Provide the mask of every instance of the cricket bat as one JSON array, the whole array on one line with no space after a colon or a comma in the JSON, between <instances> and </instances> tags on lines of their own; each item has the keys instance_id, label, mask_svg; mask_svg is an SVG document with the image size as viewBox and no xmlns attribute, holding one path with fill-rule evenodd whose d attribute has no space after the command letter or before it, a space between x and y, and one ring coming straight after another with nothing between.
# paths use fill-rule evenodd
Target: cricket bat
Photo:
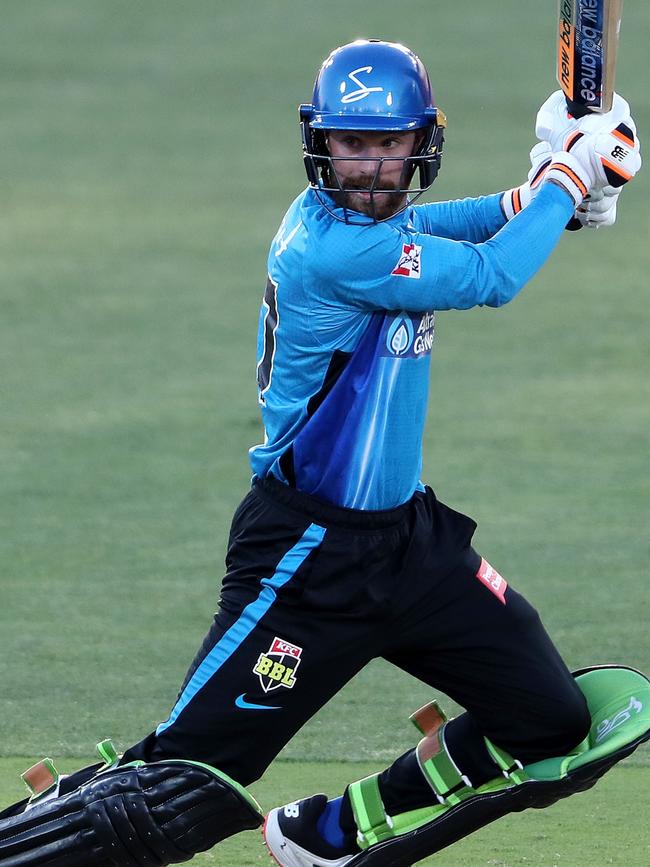
<instances>
[{"instance_id":1,"label":"cricket bat","mask_svg":"<svg viewBox=\"0 0 650 867\"><path fill-rule=\"evenodd\" d=\"M568 110L575 117L580 118L591 112L603 113L611 110L614 91L615 73L623 0L559 0L557 55L557 79L566 97Z\"/></svg>"},{"instance_id":2,"label":"cricket bat","mask_svg":"<svg viewBox=\"0 0 650 867\"><path fill-rule=\"evenodd\" d=\"M622 13L623 0L559 0L557 51L557 79L566 97L567 109L572 116L579 119L593 112L604 113L612 109L617 54ZM574 232L582 227L577 217L572 217L567 225L567 229Z\"/></svg>"}]
</instances>

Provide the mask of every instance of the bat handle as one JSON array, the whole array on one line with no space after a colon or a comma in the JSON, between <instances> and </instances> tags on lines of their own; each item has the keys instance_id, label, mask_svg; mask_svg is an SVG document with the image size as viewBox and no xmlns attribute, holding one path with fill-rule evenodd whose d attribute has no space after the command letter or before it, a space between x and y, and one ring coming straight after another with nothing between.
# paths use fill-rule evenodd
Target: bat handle
<instances>
[{"instance_id":1,"label":"bat handle","mask_svg":"<svg viewBox=\"0 0 650 867\"><path fill-rule=\"evenodd\" d=\"M590 114L594 113L591 109L566 97L567 111L575 118L580 119Z\"/></svg>"}]
</instances>

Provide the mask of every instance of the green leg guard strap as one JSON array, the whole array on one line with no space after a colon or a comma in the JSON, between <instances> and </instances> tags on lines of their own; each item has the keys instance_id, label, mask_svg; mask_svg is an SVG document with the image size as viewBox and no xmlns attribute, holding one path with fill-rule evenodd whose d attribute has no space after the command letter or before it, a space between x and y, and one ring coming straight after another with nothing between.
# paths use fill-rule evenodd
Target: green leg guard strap
<instances>
[{"instance_id":1,"label":"green leg guard strap","mask_svg":"<svg viewBox=\"0 0 650 867\"><path fill-rule=\"evenodd\" d=\"M504 815L532 807L545 807L564 797L592 787L600 776L650 738L650 680L638 671L623 666L602 666L582 670L573 674L587 701L592 720L589 736L571 754L523 766L498 747L486 741L489 752L503 775L475 789L454 764L444 742L445 718L436 707L434 712L419 711L414 721L425 735L418 747L418 759L423 773L436 795L437 804L395 816L386 815L376 774L349 786L349 794L358 830L358 842L362 852L350 861L346 867L408 867Z\"/></svg>"}]
</instances>

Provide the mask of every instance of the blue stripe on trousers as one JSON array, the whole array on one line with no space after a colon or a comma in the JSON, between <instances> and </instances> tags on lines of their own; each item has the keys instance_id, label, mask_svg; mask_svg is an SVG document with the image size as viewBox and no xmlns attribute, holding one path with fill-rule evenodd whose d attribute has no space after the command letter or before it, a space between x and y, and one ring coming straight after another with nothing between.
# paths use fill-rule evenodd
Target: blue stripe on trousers
<instances>
[{"instance_id":1,"label":"blue stripe on trousers","mask_svg":"<svg viewBox=\"0 0 650 867\"><path fill-rule=\"evenodd\" d=\"M322 541L326 532L324 528L312 523L297 543L283 556L271 578L263 578L260 582L263 588L257 598L244 608L239 618L224 634L199 665L174 706L168 719L157 727L155 734L159 735L174 724L179 715L211 678L228 660L248 637L278 597L276 591L284 585L293 577L307 557Z\"/></svg>"}]
</instances>

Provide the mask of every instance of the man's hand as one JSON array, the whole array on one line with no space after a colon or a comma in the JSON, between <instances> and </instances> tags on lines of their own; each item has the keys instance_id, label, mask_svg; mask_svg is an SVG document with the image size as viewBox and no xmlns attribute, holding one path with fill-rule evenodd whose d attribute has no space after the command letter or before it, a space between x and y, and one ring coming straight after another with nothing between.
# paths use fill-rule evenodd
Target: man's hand
<instances>
[{"instance_id":1,"label":"man's hand","mask_svg":"<svg viewBox=\"0 0 650 867\"><path fill-rule=\"evenodd\" d=\"M596 229L613 225L616 220L618 198L622 190L605 186L604 190L592 192L576 210L575 215L582 227Z\"/></svg>"},{"instance_id":2,"label":"man's hand","mask_svg":"<svg viewBox=\"0 0 650 867\"><path fill-rule=\"evenodd\" d=\"M563 187L573 199L577 209L588 195L601 191L608 187L619 189L635 176L641 165L638 142L629 129L622 124L608 132L583 132L576 129L565 141L563 150L555 151L550 165L546 171L544 180L553 182Z\"/></svg>"},{"instance_id":3,"label":"man's hand","mask_svg":"<svg viewBox=\"0 0 650 867\"><path fill-rule=\"evenodd\" d=\"M616 220L618 198L622 190L607 186L602 189L590 191L588 195L576 209L575 216L581 227L592 228L608 227L614 224ZM552 161L552 150L549 142L540 142L530 151L531 167L528 176L528 182L527 186L530 192L530 199L534 198L544 179L547 170Z\"/></svg>"},{"instance_id":4,"label":"man's hand","mask_svg":"<svg viewBox=\"0 0 650 867\"><path fill-rule=\"evenodd\" d=\"M581 118L575 118L568 112L564 93L560 89L549 96L538 111L535 130L538 140L548 142L554 151L566 149L567 143L571 135L577 131L587 133L608 132L623 124L630 128L636 139L636 126L632 118L629 105L625 99L618 94L614 94L612 109L606 113L591 113Z\"/></svg>"},{"instance_id":5,"label":"man's hand","mask_svg":"<svg viewBox=\"0 0 650 867\"><path fill-rule=\"evenodd\" d=\"M536 124L536 134L541 140L549 143L554 152L565 151L575 155L586 166L585 159L594 171L594 186L589 188L592 195L606 187L618 189L635 175L641 167L640 147L635 124L631 116L629 105L619 94L615 94L611 111L600 114L591 113L579 119L568 113L563 91L556 91L547 99L538 112ZM595 137L592 142L593 147L584 141L585 136Z\"/></svg>"},{"instance_id":6,"label":"man's hand","mask_svg":"<svg viewBox=\"0 0 650 867\"><path fill-rule=\"evenodd\" d=\"M605 124L606 132L585 133L575 128L565 140L566 148L553 152L551 143L543 141L534 146L530 152L531 167L527 182L503 194L502 204L507 220L511 219L532 201L544 180L549 179L563 187L573 197L576 208L575 215L581 225L590 228L613 225L616 219L618 197L624 184L634 176L640 167L641 161L637 139L627 138L627 133L634 134L626 127L624 132L617 129L609 131L609 124Z\"/></svg>"}]
</instances>

